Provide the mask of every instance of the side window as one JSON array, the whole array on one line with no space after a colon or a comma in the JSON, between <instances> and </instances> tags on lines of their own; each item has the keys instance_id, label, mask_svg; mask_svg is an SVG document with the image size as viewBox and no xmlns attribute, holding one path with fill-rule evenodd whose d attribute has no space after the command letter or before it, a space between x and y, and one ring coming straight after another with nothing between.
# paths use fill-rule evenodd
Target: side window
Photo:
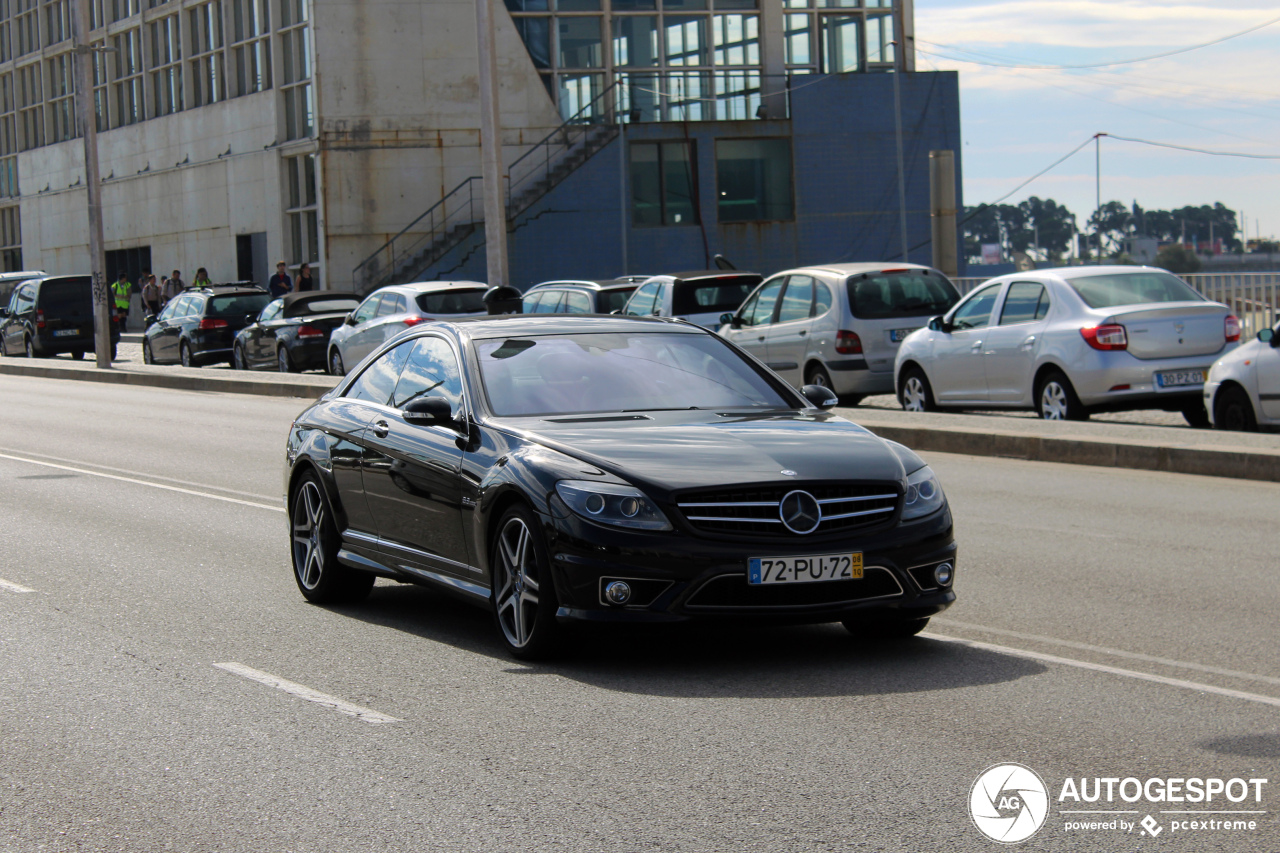
<instances>
[{"instance_id":1,"label":"side window","mask_svg":"<svg viewBox=\"0 0 1280 853\"><path fill-rule=\"evenodd\" d=\"M14 300L14 313L19 313L29 311L34 307L35 301L35 288L30 284L19 289L15 295Z\"/></svg>"},{"instance_id":2,"label":"side window","mask_svg":"<svg viewBox=\"0 0 1280 853\"><path fill-rule=\"evenodd\" d=\"M384 294L376 293L367 298L357 309L353 318L356 323L363 323L374 317Z\"/></svg>"},{"instance_id":3,"label":"side window","mask_svg":"<svg viewBox=\"0 0 1280 853\"><path fill-rule=\"evenodd\" d=\"M535 313L557 313L563 295L563 291L555 290L543 292L544 293L535 310Z\"/></svg>"},{"instance_id":4,"label":"side window","mask_svg":"<svg viewBox=\"0 0 1280 853\"><path fill-rule=\"evenodd\" d=\"M194 295L188 297L188 301L183 310L183 315L188 317L202 315L206 300L200 296Z\"/></svg>"},{"instance_id":5,"label":"side window","mask_svg":"<svg viewBox=\"0 0 1280 853\"><path fill-rule=\"evenodd\" d=\"M564 301L561 307L562 313L581 314L586 314L591 313L591 302L590 298L587 294L577 291L566 291Z\"/></svg>"},{"instance_id":6,"label":"side window","mask_svg":"<svg viewBox=\"0 0 1280 853\"><path fill-rule=\"evenodd\" d=\"M995 283L982 288L976 292L959 307L952 318L952 323L955 329L960 330L987 326L1003 283Z\"/></svg>"},{"instance_id":7,"label":"side window","mask_svg":"<svg viewBox=\"0 0 1280 853\"><path fill-rule=\"evenodd\" d=\"M188 295L182 297L179 301L174 314L175 319L180 319L194 313L192 304L198 301L196 296Z\"/></svg>"},{"instance_id":8,"label":"side window","mask_svg":"<svg viewBox=\"0 0 1280 853\"><path fill-rule=\"evenodd\" d=\"M522 313L527 314L536 313L536 308L545 292L540 290L522 297Z\"/></svg>"},{"instance_id":9,"label":"side window","mask_svg":"<svg viewBox=\"0 0 1280 853\"><path fill-rule=\"evenodd\" d=\"M782 298L778 319L780 323L810 318L813 300L813 288L814 282L812 277L804 275L793 275L789 277L787 286Z\"/></svg>"},{"instance_id":10,"label":"side window","mask_svg":"<svg viewBox=\"0 0 1280 853\"><path fill-rule=\"evenodd\" d=\"M1048 297L1042 284L1030 282L1019 282L1011 285L1005 299L1000 321L1000 326L1034 321L1042 318L1047 314Z\"/></svg>"},{"instance_id":11,"label":"side window","mask_svg":"<svg viewBox=\"0 0 1280 853\"><path fill-rule=\"evenodd\" d=\"M653 312L656 297L660 286L658 282L650 282L641 286L633 295L629 301L623 313L630 316L647 316Z\"/></svg>"},{"instance_id":12,"label":"side window","mask_svg":"<svg viewBox=\"0 0 1280 853\"><path fill-rule=\"evenodd\" d=\"M384 294L376 316L381 317L406 312L406 303L404 297L398 294Z\"/></svg>"},{"instance_id":13,"label":"side window","mask_svg":"<svg viewBox=\"0 0 1280 853\"><path fill-rule=\"evenodd\" d=\"M259 322L268 322L277 319L281 314L283 310L283 300L278 299L268 304L263 310L258 318Z\"/></svg>"},{"instance_id":14,"label":"side window","mask_svg":"<svg viewBox=\"0 0 1280 853\"><path fill-rule=\"evenodd\" d=\"M428 396L438 396L449 400L455 414L459 411L462 392L459 364L452 349L446 341L433 337L423 337L414 342L392 396L392 406L399 409L416 399Z\"/></svg>"},{"instance_id":15,"label":"side window","mask_svg":"<svg viewBox=\"0 0 1280 853\"><path fill-rule=\"evenodd\" d=\"M362 400L381 405L386 405L390 399L414 342L405 342L380 356L367 367L347 390L344 396L350 399Z\"/></svg>"},{"instance_id":16,"label":"side window","mask_svg":"<svg viewBox=\"0 0 1280 853\"><path fill-rule=\"evenodd\" d=\"M822 316L831 308L833 301L830 288L820 280L816 280L814 285L815 289L815 298L811 316L816 317Z\"/></svg>"},{"instance_id":17,"label":"side window","mask_svg":"<svg viewBox=\"0 0 1280 853\"><path fill-rule=\"evenodd\" d=\"M749 313L745 309L742 316L743 324L747 326L759 326L771 324L775 307L786 279L785 277L780 277L765 284L757 293L756 300Z\"/></svg>"}]
</instances>

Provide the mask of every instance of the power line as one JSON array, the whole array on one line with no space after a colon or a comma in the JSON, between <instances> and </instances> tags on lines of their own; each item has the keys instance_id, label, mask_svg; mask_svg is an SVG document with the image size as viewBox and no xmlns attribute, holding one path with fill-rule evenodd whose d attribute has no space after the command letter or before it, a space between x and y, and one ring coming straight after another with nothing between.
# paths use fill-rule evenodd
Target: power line
<instances>
[{"instance_id":1,"label":"power line","mask_svg":"<svg viewBox=\"0 0 1280 853\"><path fill-rule=\"evenodd\" d=\"M1098 136L1158 147L1216 156L1232 157L1265 160L1280 160L1280 155L1266 155L1212 150L1121 136L1107 133L1100 133Z\"/></svg>"}]
</instances>

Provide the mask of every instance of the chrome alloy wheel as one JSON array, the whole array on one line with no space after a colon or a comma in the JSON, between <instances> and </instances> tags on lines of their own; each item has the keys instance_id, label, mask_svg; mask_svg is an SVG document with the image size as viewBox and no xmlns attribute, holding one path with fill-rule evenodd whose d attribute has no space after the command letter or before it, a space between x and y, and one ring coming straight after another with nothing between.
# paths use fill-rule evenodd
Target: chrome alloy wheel
<instances>
[{"instance_id":1,"label":"chrome alloy wheel","mask_svg":"<svg viewBox=\"0 0 1280 853\"><path fill-rule=\"evenodd\" d=\"M537 556L532 539L533 534L524 520L517 516L509 519L498 536L498 561L499 575L495 593L497 618L508 643L515 648L524 648L532 638L539 607L539 581L537 575Z\"/></svg>"},{"instance_id":2,"label":"chrome alloy wheel","mask_svg":"<svg viewBox=\"0 0 1280 853\"><path fill-rule=\"evenodd\" d=\"M1063 420L1067 419L1069 408L1069 402L1066 389L1055 379L1051 379L1044 384L1041 390L1039 404L1042 418L1048 420Z\"/></svg>"},{"instance_id":3,"label":"chrome alloy wheel","mask_svg":"<svg viewBox=\"0 0 1280 853\"><path fill-rule=\"evenodd\" d=\"M322 539L322 530L327 522L325 504L320 494L318 485L313 481L307 481L302 486L295 501L293 513L293 564L299 583L305 590L316 590L324 575L327 557Z\"/></svg>"},{"instance_id":4,"label":"chrome alloy wheel","mask_svg":"<svg viewBox=\"0 0 1280 853\"><path fill-rule=\"evenodd\" d=\"M926 401L927 393L922 380L918 375L911 375L906 380L903 386L903 398L902 403L904 411L915 412L923 412L927 411Z\"/></svg>"}]
</instances>

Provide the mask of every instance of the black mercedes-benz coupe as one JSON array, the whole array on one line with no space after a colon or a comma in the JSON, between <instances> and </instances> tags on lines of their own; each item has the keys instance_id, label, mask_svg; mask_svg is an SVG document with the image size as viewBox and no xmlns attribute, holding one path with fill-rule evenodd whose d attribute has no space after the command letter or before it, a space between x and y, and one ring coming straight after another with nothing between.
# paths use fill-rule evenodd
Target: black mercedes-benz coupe
<instances>
[{"instance_id":1,"label":"black mercedes-benz coupe","mask_svg":"<svg viewBox=\"0 0 1280 853\"><path fill-rule=\"evenodd\" d=\"M840 621L857 636L910 637L954 601L955 546L950 511L938 480L917 454L827 411L836 401L827 389L810 385L798 393L754 358L704 329L679 321L599 316L513 315L417 325L386 343L323 398L299 415L289 434L285 480L295 578L304 596L315 603L363 599L378 576L426 584L491 610L506 646L515 657L542 657L557 647L569 622L665 622L746 619L807 623Z\"/></svg>"}]
</instances>

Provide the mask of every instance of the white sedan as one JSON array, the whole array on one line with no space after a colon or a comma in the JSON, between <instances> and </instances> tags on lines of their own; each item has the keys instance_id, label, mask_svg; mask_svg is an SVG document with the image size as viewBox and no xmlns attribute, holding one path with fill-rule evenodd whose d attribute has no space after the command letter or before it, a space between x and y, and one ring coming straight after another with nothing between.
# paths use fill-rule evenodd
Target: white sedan
<instances>
[{"instance_id":1,"label":"white sedan","mask_svg":"<svg viewBox=\"0 0 1280 853\"><path fill-rule=\"evenodd\" d=\"M1280 426L1280 323L1275 328L1261 330L1254 340L1235 349L1212 364L1203 394L1205 406L1217 428L1226 430L1253 431L1262 426Z\"/></svg>"}]
</instances>

